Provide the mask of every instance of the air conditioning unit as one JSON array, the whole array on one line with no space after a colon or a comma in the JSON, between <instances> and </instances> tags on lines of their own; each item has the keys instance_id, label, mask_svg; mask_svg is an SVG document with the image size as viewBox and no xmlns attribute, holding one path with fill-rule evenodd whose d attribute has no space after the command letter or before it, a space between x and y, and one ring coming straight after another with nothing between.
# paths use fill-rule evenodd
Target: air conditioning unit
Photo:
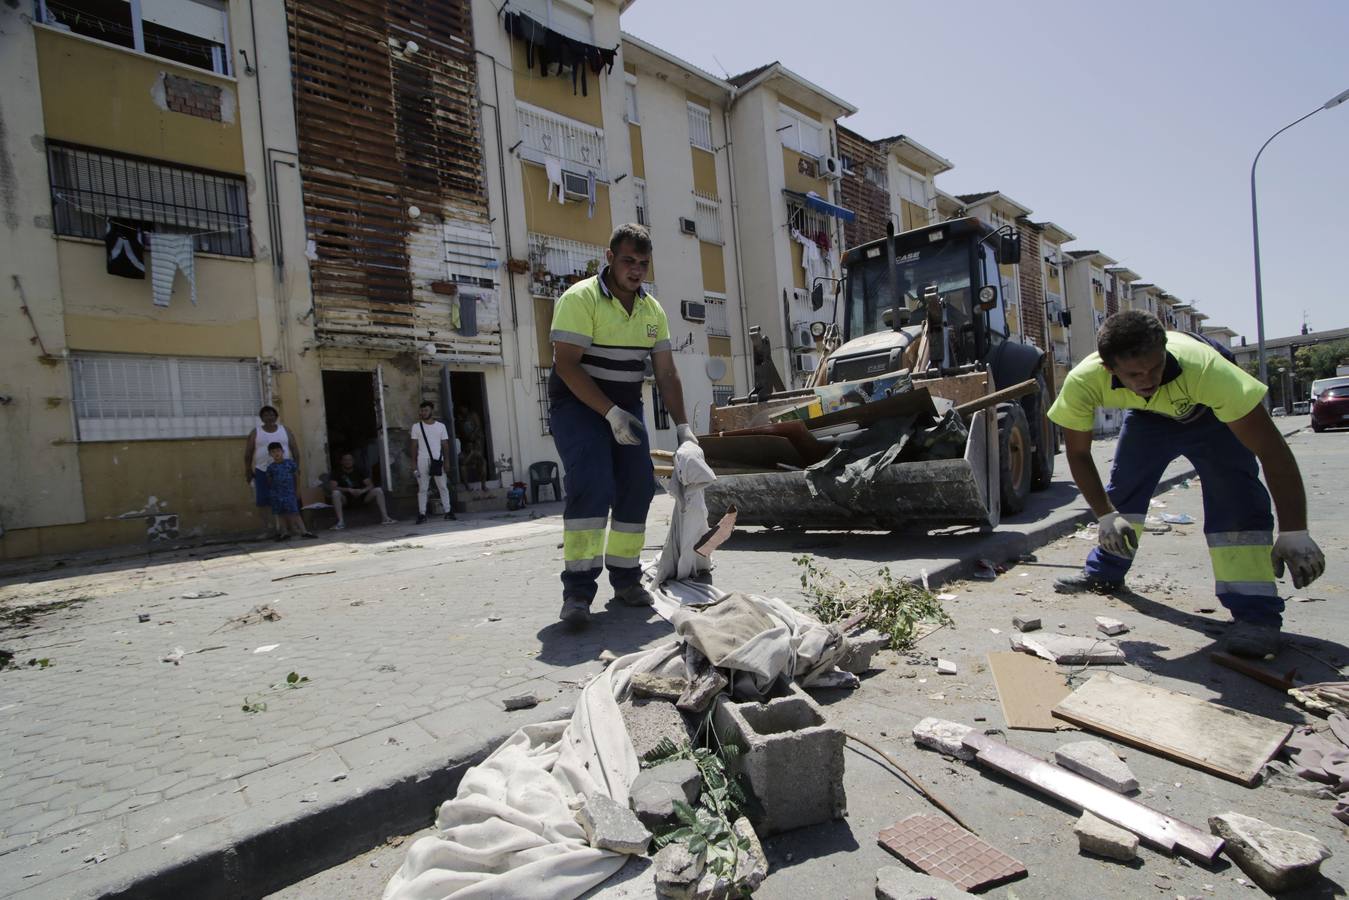
<instances>
[{"instance_id":1,"label":"air conditioning unit","mask_svg":"<svg viewBox=\"0 0 1349 900\"><path fill-rule=\"evenodd\" d=\"M702 323L706 321L706 304L702 302L687 300L681 301L681 315L684 320L695 323Z\"/></svg>"},{"instance_id":2,"label":"air conditioning unit","mask_svg":"<svg viewBox=\"0 0 1349 900\"><path fill-rule=\"evenodd\" d=\"M792 299L794 303L802 304L808 309L811 301L809 289L803 288L792 288Z\"/></svg>"},{"instance_id":3,"label":"air conditioning unit","mask_svg":"<svg viewBox=\"0 0 1349 900\"><path fill-rule=\"evenodd\" d=\"M820 177L830 180L837 180L841 178L843 173L842 161L838 158L833 156L824 156L819 158L818 163L818 170Z\"/></svg>"},{"instance_id":4,"label":"air conditioning unit","mask_svg":"<svg viewBox=\"0 0 1349 900\"><path fill-rule=\"evenodd\" d=\"M564 170L562 174L562 182L564 193L569 197L589 200L589 183L586 175Z\"/></svg>"},{"instance_id":5,"label":"air conditioning unit","mask_svg":"<svg viewBox=\"0 0 1349 900\"><path fill-rule=\"evenodd\" d=\"M792 347L803 350L814 351L816 347L816 341L811 332L809 325L805 323L795 323L792 327L791 333Z\"/></svg>"},{"instance_id":6,"label":"air conditioning unit","mask_svg":"<svg viewBox=\"0 0 1349 900\"><path fill-rule=\"evenodd\" d=\"M798 353L793 356L794 364L797 370L803 373L811 373L817 370L818 364L818 359L815 353Z\"/></svg>"},{"instance_id":7,"label":"air conditioning unit","mask_svg":"<svg viewBox=\"0 0 1349 900\"><path fill-rule=\"evenodd\" d=\"M696 222L694 219L681 217L679 220L679 228L681 233L686 235L697 236L697 231Z\"/></svg>"}]
</instances>

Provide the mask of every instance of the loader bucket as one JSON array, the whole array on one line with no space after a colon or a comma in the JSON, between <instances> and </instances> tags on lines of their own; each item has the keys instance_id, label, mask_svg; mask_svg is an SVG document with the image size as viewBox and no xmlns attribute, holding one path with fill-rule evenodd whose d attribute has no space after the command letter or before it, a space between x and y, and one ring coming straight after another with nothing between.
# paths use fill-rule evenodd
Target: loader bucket
<instances>
[{"instance_id":1,"label":"loader bucket","mask_svg":"<svg viewBox=\"0 0 1349 900\"><path fill-rule=\"evenodd\" d=\"M897 463L882 470L858 502L845 507L822 495L813 494L804 471L719 476L704 492L712 521L717 519L734 506L738 512L737 524L820 530L893 530L912 524L997 526L1000 520L998 443L996 418L989 409L975 413L970 422L970 436L962 459Z\"/></svg>"}]
</instances>

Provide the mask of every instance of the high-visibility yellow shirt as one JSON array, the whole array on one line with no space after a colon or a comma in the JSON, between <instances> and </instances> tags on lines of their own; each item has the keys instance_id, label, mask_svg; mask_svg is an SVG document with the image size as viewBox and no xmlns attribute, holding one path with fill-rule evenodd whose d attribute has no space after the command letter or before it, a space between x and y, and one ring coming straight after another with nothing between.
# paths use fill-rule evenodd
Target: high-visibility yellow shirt
<instances>
[{"instance_id":1,"label":"high-visibility yellow shirt","mask_svg":"<svg viewBox=\"0 0 1349 900\"><path fill-rule=\"evenodd\" d=\"M671 350L668 320L659 302L643 289L637 292L631 313L625 310L621 301L608 290L604 277L608 270L607 265L599 275L581 281L569 288L556 302L550 332L551 341L581 346L584 350L580 364L610 399L622 405L629 405L640 400L647 358L655 351ZM554 370L549 380L549 392L552 399L570 396L571 392Z\"/></svg>"},{"instance_id":2,"label":"high-visibility yellow shirt","mask_svg":"<svg viewBox=\"0 0 1349 900\"><path fill-rule=\"evenodd\" d=\"M1227 423L1242 418L1259 404L1267 391L1266 387L1205 342L1180 332L1167 332L1166 360L1162 383L1153 396L1145 398L1124 387L1105 367L1098 353L1091 354L1069 372L1057 398L1048 413L1050 419L1065 429L1092 432L1096 408L1111 408L1139 410L1162 415L1181 421L1190 421L1210 408L1220 421Z\"/></svg>"}]
</instances>

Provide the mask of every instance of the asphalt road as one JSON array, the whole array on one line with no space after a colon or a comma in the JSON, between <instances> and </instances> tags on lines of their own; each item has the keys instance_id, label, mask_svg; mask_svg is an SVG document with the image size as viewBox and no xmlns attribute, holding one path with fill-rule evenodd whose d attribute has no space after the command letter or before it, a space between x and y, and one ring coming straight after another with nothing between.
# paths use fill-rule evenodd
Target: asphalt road
<instances>
[{"instance_id":1,"label":"asphalt road","mask_svg":"<svg viewBox=\"0 0 1349 900\"><path fill-rule=\"evenodd\" d=\"M1253 897L1261 894L1240 870L1224 861L1209 869L1147 849L1130 865L1079 855L1072 832L1075 814L1003 779L912 745L909 729L928 714L994 730L1012 745L1043 758L1060 744L1089 737L1076 731L1049 733L1006 730L985 654L1007 649L1012 616L1026 611L1041 616L1047 629L1090 636L1096 614L1120 618L1132 629L1118 640L1130 663L1113 672L1292 724L1305 718L1278 693L1209 662L1206 654L1227 620L1214 598L1202 527L1202 486L1195 482L1160 495L1155 513L1189 514L1197 523L1146 536L1125 598L1063 597L1050 590L1052 579L1079 566L1091 543L1073 535L1054 541L992 582L970 581L945 586L957 598L946 605L957 625L926 637L911 655L884 652L858 691L818 696L834 724L881 747L957 811L986 840L1025 863L1029 877L983 895L1011 898L1188 897ZM876 832L914 812L935 812L870 751L850 743L846 752L849 817L766 840L772 870L758 898L872 898L876 868L900 863L876 845ZM1343 565L1349 545L1349 525L1340 511L1349 496L1349 433L1313 435L1308 429L1289 437L1307 481L1312 531L1330 560L1326 576L1290 602L1286 614L1287 646L1271 667L1296 669L1307 680L1339 680L1349 657L1345 602L1349 576ZM1349 883L1349 858L1343 853L1344 829L1329 815L1332 802L1303 796L1297 784L1277 780L1249 789L1142 751L1114 744L1141 781L1140 801L1203 828L1211 815L1235 810L1317 836L1337 854L1323 865L1324 881L1297 896L1341 897ZM417 835L393 837L390 842L273 895L278 900L352 900L377 897ZM751 541L751 546L724 553L722 568L781 585L780 596L799 598L791 556L810 548L765 550ZM627 885L603 885L596 897L646 896L650 875L634 862ZM846 546L834 546L824 564L864 578L876 560L849 558ZM937 656L957 663L958 675L942 677L934 671ZM1286 432L1299 421L1278 420Z\"/></svg>"}]
</instances>

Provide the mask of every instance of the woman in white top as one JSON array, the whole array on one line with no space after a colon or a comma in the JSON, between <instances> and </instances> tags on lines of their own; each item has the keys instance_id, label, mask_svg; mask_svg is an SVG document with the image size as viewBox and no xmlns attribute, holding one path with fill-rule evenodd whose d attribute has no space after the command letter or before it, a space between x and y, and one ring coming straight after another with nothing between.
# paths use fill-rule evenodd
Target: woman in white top
<instances>
[{"instance_id":1,"label":"woman in white top","mask_svg":"<svg viewBox=\"0 0 1349 900\"><path fill-rule=\"evenodd\" d=\"M256 506L263 510L264 525L268 533L274 530L271 518L271 502L268 477L266 470L271 461L268 448L271 443L276 442L282 445L285 459L294 459L299 465L300 451L293 435L278 420L278 411L270 405L264 405L259 411L258 415L261 425L249 433L244 454L245 476L246 483L251 483L254 489ZM297 469L296 484L302 483Z\"/></svg>"}]
</instances>

